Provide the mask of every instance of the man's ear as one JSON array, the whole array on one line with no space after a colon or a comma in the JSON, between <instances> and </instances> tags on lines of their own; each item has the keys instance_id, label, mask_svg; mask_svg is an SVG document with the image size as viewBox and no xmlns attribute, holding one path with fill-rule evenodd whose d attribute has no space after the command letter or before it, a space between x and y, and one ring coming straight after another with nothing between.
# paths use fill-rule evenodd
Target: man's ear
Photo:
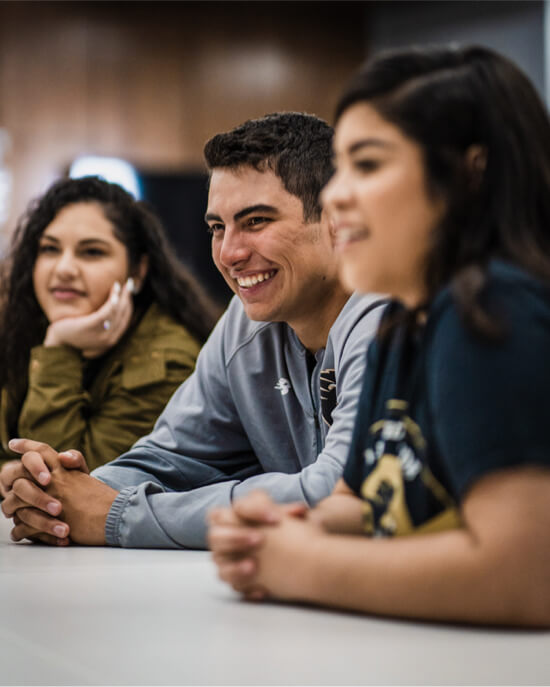
<instances>
[{"instance_id":1,"label":"man's ear","mask_svg":"<svg viewBox=\"0 0 550 687\"><path fill-rule=\"evenodd\" d=\"M481 185L487 164L488 152L486 146L479 144L472 144L467 148L465 155L465 164L473 189L477 190Z\"/></svg>"},{"instance_id":2,"label":"man's ear","mask_svg":"<svg viewBox=\"0 0 550 687\"><path fill-rule=\"evenodd\" d=\"M133 292L134 294L138 293L141 289L146 277L149 267L149 261L148 256L144 254L141 258L139 263L132 273L131 276L134 282L134 287Z\"/></svg>"}]
</instances>

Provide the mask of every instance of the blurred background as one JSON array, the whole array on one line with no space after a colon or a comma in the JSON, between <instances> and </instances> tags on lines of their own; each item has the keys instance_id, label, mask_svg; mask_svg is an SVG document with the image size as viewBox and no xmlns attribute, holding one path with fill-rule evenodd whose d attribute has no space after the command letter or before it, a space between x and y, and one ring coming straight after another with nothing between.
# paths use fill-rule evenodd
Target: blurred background
<instances>
[{"instance_id":1,"label":"blurred background","mask_svg":"<svg viewBox=\"0 0 550 687\"><path fill-rule=\"evenodd\" d=\"M203 220L207 191L202 149L206 139L247 119L282 109L312 112L330 121L338 94L354 69L372 52L399 45L455 41L488 45L511 57L527 72L542 96L546 97L548 3L537 0L482 1L416 1L202 2L173 1L79 2L0 1L0 255L6 251L16 221L31 199L41 194L59 175L97 173L124 184L153 205L163 219L176 252L221 304L227 301L229 292L210 261L209 241Z\"/></svg>"}]
</instances>

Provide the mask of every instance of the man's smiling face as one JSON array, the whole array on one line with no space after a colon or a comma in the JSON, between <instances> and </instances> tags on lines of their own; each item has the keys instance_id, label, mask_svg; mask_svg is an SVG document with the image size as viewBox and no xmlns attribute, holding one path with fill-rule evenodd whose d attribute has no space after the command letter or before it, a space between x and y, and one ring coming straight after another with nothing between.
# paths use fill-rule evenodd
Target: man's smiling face
<instances>
[{"instance_id":1,"label":"man's smiling face","mask_svg":"<svg viewBox=\"0 0 550 687\"><path fill-rule=\"evenodd\" d=\"M304 321L315 317L331 294L336 281L336 263L326 222L305 222L301 200L286 191L280 179L270 169L259 171L249 166L236 168L214 168L211 177L206 220L212 233L212 253L215 264L231 288L241 299L247 316L253 320L286 322L298 332Z\"/></svg>"}]
</instances>

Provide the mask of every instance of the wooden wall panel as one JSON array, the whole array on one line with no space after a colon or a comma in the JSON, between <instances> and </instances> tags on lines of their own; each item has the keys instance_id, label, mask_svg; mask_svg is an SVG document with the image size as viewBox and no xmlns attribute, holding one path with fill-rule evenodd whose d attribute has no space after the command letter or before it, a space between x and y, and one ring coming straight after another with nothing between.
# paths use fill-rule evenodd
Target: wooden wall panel
<instances>
[{"instance_id":1,"label":"wooden wall panel","mask_svg":"<svg viewBox=\"0 0 550 687\"><path fill-rule=\"evenodd\" d=\"M29 199L42 192L76 155L90 153L121 156L145 169L169 170L201 167L203 143L213 134L266 112L288 109L313 112L330 119L336 97L345 80L364 55L364 5L359 2L0 2L0 126L8 129L14 144L10 164L15 176L12 219L3 229L6 234Z\"/></svg>"}]
</instances>

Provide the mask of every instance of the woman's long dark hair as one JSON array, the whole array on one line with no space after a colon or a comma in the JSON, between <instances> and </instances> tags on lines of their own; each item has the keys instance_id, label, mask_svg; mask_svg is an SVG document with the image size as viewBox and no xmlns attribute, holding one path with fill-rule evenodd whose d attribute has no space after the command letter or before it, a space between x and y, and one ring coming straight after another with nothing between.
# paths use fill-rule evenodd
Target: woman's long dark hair
<instances>
[{"instance_id":1,"label":"woman's long dark hair","mask_svg":"<svg viewBox=\"0 0 550 687\"><path fill-rule=\"evenodd\" d=\"M130 271L138 265L143 254L148 256L148 272L139 293L134 296L134 307L137 314L143 313L150 304L157 303L161 309L183 325L201 342L205 341L219 313L190 274L173 256L159 219L145 204L137 201L121 187L96 177L86 177L78 179L63 179L57 182L40 198L33 202L19 223L13 236L11 252L3 267L0 318L0 388L20 386L27 377L27 368L31 348L43 342L48 322L37 301L33 286L33 270L42 233L63 207L80 202L94 202L101 206L107 219L113 224L115 236L126 246Z\"/></svg>"},{"instance_id":2,"label":"woman's long dark hair","mask_svg":"<svg viewBox=\"0 0 550 687\"><path fill-rule=\"evenodd\" d=\"M446 216L435 231L425 267L425 283L429 302L438 290L449 282L463 319L476 331L487 336L495 335L500 328L492 316L484 310L480 298L487 279L487 264L491 258L498 257L516 264L546 281L550 280L550 123L544 106L528 79L511 61L486 48L446 46L408 49L383 53L366 63L343 94L337 107L336 120L353 104L366 102L418 144L423 152L429 191L447 202ZM467 152L475 147L480 153L477 166L469 163Z\"/></svg>"}]
</instances>

